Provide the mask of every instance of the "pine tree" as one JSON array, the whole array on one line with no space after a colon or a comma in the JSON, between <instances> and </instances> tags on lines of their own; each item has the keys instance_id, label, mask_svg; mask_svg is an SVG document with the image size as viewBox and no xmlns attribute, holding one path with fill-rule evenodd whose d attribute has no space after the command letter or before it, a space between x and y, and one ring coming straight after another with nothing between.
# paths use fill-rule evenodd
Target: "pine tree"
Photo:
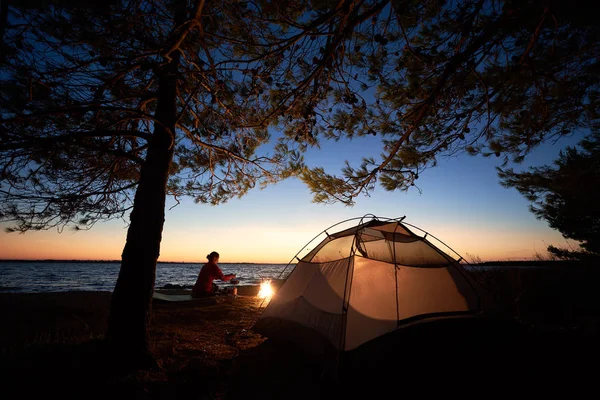
<instances>
[{"instance_id":1,"label":"pine tree","mask_svg":"<svg viewBox=\"0 0 600 400\"><path fill-rule=\"evenodd\" d=\"M555 166L531 167L528 171L518 173L511 169L498 169L504 187L515 188L533 204L529 208L539 218L547 221L550 227L559 231L566 238L581 242L581 250L565 249L549 246L548 251L561 258L585 260L600 259L600 209L596 195L590 188L600 187L600 134L596 133L581 141L578 148L570 147L561 152L559 158L554 162Z\"/></svg>"}]
</instances>

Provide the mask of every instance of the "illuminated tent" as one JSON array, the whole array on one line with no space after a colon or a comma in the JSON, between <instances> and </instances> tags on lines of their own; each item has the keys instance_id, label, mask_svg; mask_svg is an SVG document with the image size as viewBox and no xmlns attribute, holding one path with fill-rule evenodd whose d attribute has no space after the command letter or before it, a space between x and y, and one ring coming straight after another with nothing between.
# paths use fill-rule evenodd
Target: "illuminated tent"
<instances>
[{"instance_id":1,"label":"illuminated tent","mask_svg":"<svg viewBox=\"0 0 600 400\"><path fill-rule=\"evenodd\" d=\"M312 347L319 352L326 346L338 351L350 351L378 337L415 323L443 318L475 315L481 312L485 295L482 289L458 261L437 247L445 245L434 237L400 219L381 219L374 217L364 217L345 221L329 228L313 239L312 243L320 237L326 236L318 245L309 251L306 247L296 255L297 264L253 326L253 330L268 337L288 340ZM333 233L327 231L350 221L357 225ZM297 257L303 251L309 252L301 258Z\"/></svg>"}]
</instances>

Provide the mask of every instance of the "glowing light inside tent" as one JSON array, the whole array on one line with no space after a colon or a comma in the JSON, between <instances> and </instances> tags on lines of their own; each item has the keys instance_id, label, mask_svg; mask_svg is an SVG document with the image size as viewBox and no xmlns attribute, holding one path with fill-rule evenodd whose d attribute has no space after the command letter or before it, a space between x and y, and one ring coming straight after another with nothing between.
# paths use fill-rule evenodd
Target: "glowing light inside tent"
<instances>
[{"instance_id":1,"label":"glowing light inside tent","mask_svg":"<svg viewBox=\"0 0 600 400\"><path fill-rule=\"evenodd\" d=\"M270 280L266 280L261 283L259 293L258 291L257 297L262 299L266 299L268 300L272 297L274 293L272 288L271 286L271 282Z\"/></svg>"}]
</instances>

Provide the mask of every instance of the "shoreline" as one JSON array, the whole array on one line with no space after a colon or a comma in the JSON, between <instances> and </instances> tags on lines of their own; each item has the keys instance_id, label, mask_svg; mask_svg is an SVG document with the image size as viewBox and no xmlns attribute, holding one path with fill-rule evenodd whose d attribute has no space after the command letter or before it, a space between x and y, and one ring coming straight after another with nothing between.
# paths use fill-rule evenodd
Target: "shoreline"
<instances>
[{"instance_id":1,"label":"shoreline","mask_svg":"<svg viewBox=\"0 0 600 400\"><path fill-rule=\"evenodd\" d=\"M84 290L76 289L72 290L50 291L39 291L35 292L17 291L11 291L11 288L0 288L0 295L17 294L40 294L73 293L113 293L109 290ZM248 282L235 285L228 283L216 284L221 288L237 287L238 295L247 296L253 296L257 295L260 289L260 283L254 282ZM170 295L191 295L193 285L186 285L168 284L163 286L154 288L154 292ZM282 285L285 279L269 279L272 287L275 291Z\"/></svg>"}]
</instances>

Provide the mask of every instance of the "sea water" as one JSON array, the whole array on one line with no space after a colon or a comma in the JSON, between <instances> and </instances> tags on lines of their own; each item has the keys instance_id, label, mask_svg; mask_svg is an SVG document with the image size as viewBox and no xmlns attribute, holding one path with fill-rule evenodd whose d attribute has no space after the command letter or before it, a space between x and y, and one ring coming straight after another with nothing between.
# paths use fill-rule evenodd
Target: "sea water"
<instances>
[{"instance_id":1,"label":"sea water","mask_svg":"<svg viewBox=\"0 0 600 400\"><path fill-rule=\"evenodd\" d=\"M120 267L120 262L43 261L0 261L0 293L31 293L77 291L107 291L112 292L116 283ZM282 264L220 263L219 265L224 274L234 273L239 281L239 285L251 285L258 284L265 279L283 279L289 275L295 265ZM191 289L203 263L164 263L157 263L155 289ZM227 286L224 282L215 281L218 285Z\"/></svg>"}]
</instances>

